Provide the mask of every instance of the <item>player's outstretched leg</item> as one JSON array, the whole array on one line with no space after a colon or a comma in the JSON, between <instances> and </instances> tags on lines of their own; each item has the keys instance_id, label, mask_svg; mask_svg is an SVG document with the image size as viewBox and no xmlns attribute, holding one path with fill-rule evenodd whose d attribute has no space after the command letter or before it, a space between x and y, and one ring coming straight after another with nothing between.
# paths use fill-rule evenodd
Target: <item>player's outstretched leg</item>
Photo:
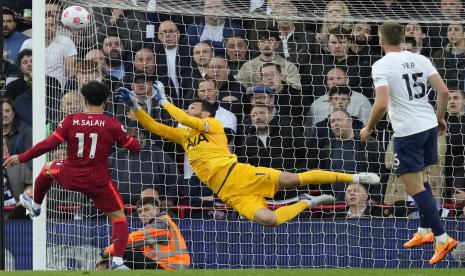
<instances>
[{"instance_id":1,"label":"player's outstretched leg","mask_svg":"<svg viewBox=\"0 0 465 276\"><path fill-rule=\"evenodd\" d=\"M307 194L299 195L299 200L297 203L287 206L281 207L274 211L264 208L258 210L254 217L254 221L265 226L277 226L286 222L290 221L307 208L311 208L317 205L335 203L335 198L330 195L312 196Z\"/></svg>"},{"instance_id":2,"label":"player's outstretched leg","mask_svg":"<svg viewBox=\"0 0 465 276\"><path fill-rule=\"evenodd\" d=\"M110 269L115 270L125 270L130 269L124 264L123 259L124 252L127 245L129 233L128 232L128 225L126 217L124 212L124 208L113 212L105 213L112 222L112 239L114 247L114 252L111 264Z\"/></svg>"},{"instance_id":3,"label":"player's outstretched leg","mask_svg":"<svg viewBox=\"0 0 465 276\"><path fill-rule=\"evenodd\" d=\"M281 173L278 180L280 188L294 188L302 186L311 185L329 184L339 182L355 183L370 184L379 184L380 178L377 174L373 173L359 173L355 174L341 173L332 171L316 170L312 170L296 174L285 172Z\"/></svg>"},{"instance_id":4,"label":"player's outstretched leg","mask_svg":"<svg viewBox=\"0 0 465 276\"><path fill-rule=\"evenodd\" d=\"M33 200L25 194L21 194L19 198L20 200L20 204L26 209L29 216L34 217L39 216L41 212L41 205L45 196L50 189L53 183L53 179L51 175L50 169L51 163L46 163L42 169L39 175L35 180L34 187L34 195Z\"/></svg>"}]
</instances>

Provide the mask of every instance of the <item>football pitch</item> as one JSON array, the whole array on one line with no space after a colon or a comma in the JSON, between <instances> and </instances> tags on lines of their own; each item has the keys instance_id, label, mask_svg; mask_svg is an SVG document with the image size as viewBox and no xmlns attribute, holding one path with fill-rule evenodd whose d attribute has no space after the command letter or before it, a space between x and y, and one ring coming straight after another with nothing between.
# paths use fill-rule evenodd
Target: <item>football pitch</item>
<instances>
[{"instance_id":1,"label":"football pitch","mask_svg":"<svg viewBox=\"0 0 465 276\"><path fill-rule=\"evenodd\" d=\"M173 271L143 270L132 271L16 271L0 272L0 276L6 275L15 276L37 275L38 276L62 276L66 275L77 276L81 275L96 276L124 275L139 276L159 275L182 276L239 276L284 276L288 275L293 276L306 276L310 275L325 276L385 276L404 275L419 276L454 275L465 275L465 269L353 269L347 268L345 269L266 269L243 270L195 270Z\"/></svg>"}]
</instances>

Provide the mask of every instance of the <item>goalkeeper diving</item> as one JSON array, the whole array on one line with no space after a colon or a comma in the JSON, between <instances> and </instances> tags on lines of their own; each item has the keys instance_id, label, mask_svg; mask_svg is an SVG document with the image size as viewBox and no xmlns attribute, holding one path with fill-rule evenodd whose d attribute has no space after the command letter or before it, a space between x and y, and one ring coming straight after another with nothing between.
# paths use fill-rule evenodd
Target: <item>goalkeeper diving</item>
<instances>
[{"instance_id":1,"label":"goalkeeper diving","mask_svg":"<svg viewBox=\"0 0 465 276\"><path fill-rule=\"evenodd\" d=\"M179 123L188 128L176 128L164 125L156 121L141 108L134 93L123 87L116 90L117 97L132 109L138 121L150 132L181 145L184 149L194 172L200 180L204 183L226 204L248 219L266 226L276 226L291 220L304 210L320 204L334 203L335 198L329 195L313 196L306 194L300 195L296 203L273 210L268 209L265 198L273 198L278 189L293 188L311 185L329 184L335 182L378 184L380 179L376 173L367 173L349 174L330 171L312 170L296 174L263 167L257 167L237 161L237 156L229 151L227 138L222 125L215 117L216 108L207 101L196 99L191 103L186 111L181 110L167 100L162 83L157 81L153 87L155 97L161 106Z\"/></svg>"}]
</instances>

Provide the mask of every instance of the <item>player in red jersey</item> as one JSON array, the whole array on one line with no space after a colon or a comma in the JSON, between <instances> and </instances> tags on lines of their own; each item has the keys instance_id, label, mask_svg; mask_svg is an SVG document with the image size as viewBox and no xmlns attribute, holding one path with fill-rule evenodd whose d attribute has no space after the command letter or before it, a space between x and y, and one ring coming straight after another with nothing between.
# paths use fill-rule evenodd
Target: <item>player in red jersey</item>
<instances>
[{"instance_id":1,"label":"player in red jersey","mask_svg":"<svg viewBox=\"0 0 465 276\"><path fill-rule=\"evenodd\" d=\"M67 142L67 156L65 160L57 160L46 163L34 184L34 195L33 199L24 194L20 195L20 202L28 211L32 217L40 215L40 207L46 194L50 189L54 179L61 186L67 189L81 192L94 201L96 208L105 213L112 222L112 239L115 246L114 256L112 262L112 269L128 269L124 266L122 258L128 239L128 227L121 197L113 183L108 169L108 158L115 142L135 153L140 152L140 146L136 139L126 133L119 121L103 114L104 107L110 94L109 88L102 83L93 80L81 88L81 93L84 97L87 111L82 113L71 114L65 117L56 130L50 136L27 151L18 155L11 156L4 161L4 166L9 167L28 161L54 149L63 142Z\"/></svg>"}]
</instances>

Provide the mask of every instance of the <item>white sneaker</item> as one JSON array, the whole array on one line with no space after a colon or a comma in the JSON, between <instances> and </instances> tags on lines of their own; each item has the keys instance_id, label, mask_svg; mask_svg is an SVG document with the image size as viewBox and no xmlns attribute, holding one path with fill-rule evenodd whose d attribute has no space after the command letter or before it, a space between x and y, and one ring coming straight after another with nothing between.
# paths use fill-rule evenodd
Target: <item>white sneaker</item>
<instances>
[{"instance_id":1,"label":"white sneaker","mask_svg":"<svg viewBox=\"0 0 465 276\"><path fill-rule=\"evenodd\" d=\"M319 196L312 196L308 194L303 194L299 195L299 200L304 200L308 202L308 206L311 208L318 205L326 204L330 204L335 202L336 201L335 197L331 195L323 194Z\"/></svg>"},{"instance_id":2,"label":"white sneaker","mask_svg":"<svg viewBox=\"0 0 465 276\"><path fill-rule=\"evenodd\" d=\"M20 203L26 210L26 214L30 216L32 218L39 216L41 212L41 209L34 209L33 207L33 203L32 199L28 196L24 194L21 194L19 195Z\"/></svg>"},{"instance_id":3,"label":"white sneaker","mask_svg":"<svg viewBox=\"0 0 465 276\"><path fill-rule=\"evenodd\" d=\"M353 181L354 183L369 184L369 185L378 184L380 183L380 178L378 174L368 172L366 173L358 173L353 175Z\"/></svg>"}]
</instances>

